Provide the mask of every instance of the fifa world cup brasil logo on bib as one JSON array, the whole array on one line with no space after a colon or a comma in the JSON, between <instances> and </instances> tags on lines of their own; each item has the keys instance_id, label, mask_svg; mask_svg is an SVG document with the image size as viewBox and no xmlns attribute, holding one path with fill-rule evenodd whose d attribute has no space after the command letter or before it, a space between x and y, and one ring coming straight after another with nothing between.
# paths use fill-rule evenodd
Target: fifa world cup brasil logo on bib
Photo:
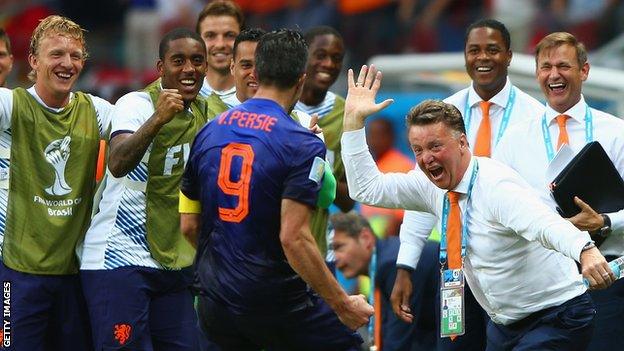
<instances>
[{"instance_id":1,"label":"fifa world cup brasil logo on bib","mask_svg":"<svg viewBox=\"0 0 624 351\"><path fill-rule=\"evenodd\" d=\"M44 151L44 155L47 162L51 164L55 172L55 179L53 185L44 190L50 195L54 195L59 196L69 194L72 190L65 180L65 170L70 154L70 148L71 136L67 136L62 139L58 139L51 142Z\"/></svg>"}]
</instances>

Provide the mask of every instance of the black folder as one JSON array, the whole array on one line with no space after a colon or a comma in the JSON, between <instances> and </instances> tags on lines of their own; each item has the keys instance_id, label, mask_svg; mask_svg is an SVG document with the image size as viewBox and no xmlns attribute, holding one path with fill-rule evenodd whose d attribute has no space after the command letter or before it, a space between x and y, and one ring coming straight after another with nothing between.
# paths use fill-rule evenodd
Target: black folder
<instances>
[{"instance_id":1,"label":"black folder","mask_svg":"<svg viewBox=\"0 0 624 351\"><path fill-rule=\"evenodd\" d=\"M579 213L580 209L574 202L574 196L577 196L599 213L606 213L615 212L624 208L624 181L599 142L594 141L587 144L570 162L553 181L551 185L552 195L558 206L558 210L563 217L571 217Z\"/></svg>"}]
</instances>

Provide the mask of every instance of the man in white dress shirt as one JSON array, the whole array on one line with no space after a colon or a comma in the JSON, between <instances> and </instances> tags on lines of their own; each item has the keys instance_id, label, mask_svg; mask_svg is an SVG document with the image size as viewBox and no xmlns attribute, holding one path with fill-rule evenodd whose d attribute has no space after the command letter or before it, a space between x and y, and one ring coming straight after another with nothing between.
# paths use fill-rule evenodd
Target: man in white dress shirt
<instances>
[{"instance_id":1,"label":"man in white dress shirt","mask_svg":"<svg viewBox=\"0 0 624 351\"><path fill-rule=\"evenodd\" d=\"M464 55L466 70L472 81L470 86L445 99L444 102L454 105L463 115L469 147L476 156L490 157L492 151L496 149L501 138L511 126L522 121L541 118L545 108L539 101L512 85L507 75L512 56L509 32L503 23L490 19L484 19L471 24L466 31ZM438 219L430 213L411 211L406 211L400 231L401 245L397 261L397 277L392 295L393 309L404 321L409 322L411 315L409 302L412 294L411 275L417 264L430 266L439 264L435 261L420 260L422 250L438 249L431 244L425 247L422 238L427 238ZM467 286L466 293L466 323L472 326L465 334L450 342L448 338L438 339L438 351L481 351L485 348L486 340L485 336L488 317L475 300ZM425 257L434 257L425 253Z\"/></svg>"},{"instance_id":2,"label":"man in white dress shirt","mask_svg":"<svg viewBox=\"0 0 624 351\"><path fill-rule=\"evenodd\" d=\"M583 82L587 79L590 67L587 58L587 53L582 43L569 33L558 32L550 34L541 40L536 49L536 77L548 102L545 113L540 118L516 125L502 139L493 157L515 169L539 194L543 202L553 209L557 206L551 196L547 184L553 179L547 179L546 172L551 160L557 152L559 141L566 143L576 154L589 142L598 140L621 175L624 176L624 121L613 116L588 106L581 92ZM607 290L590 292L596 306L595 328L589 350L608 350L617 349L624 345L624 324L620 320L620 316L624 314L624 280L617 282ZM624 210L612 213L597 213L579 198L576 203L583 212L569 219L580 229L590 231L593 237L603 234L608 236L599 248L608 261L624 254ZM599 181L597 173L596 178L587 181Z\"/></svg>"},{"instance_id":3,"label":"man in white dress shirt","mask_svg":"<svg viewBox=\"0 0 624 351\"><path fill-rule=\"evenodd\" d=\"M346 101L342 142L342 154L345 165L350 195L357 201L376 206L424 211L435 214L450 226L448 207L449 198L458 197L461 226L462 255L459 267L463 271L476 299L492 319L488 326L488 350L543 349L547 346L569 350L582 350L589 343L595 310L573 260L580 262L584 276L593 288L605 288L616 280L607 263L586 233L580 231L542 203L525 181L508 167L484 157L473 157L469 148L462 117L456 108L443 102L427 101L412 109L407 117L408 137L421 172L413 171L408 174L381 174L367 148L363 126L365 118L391 104L390 99L376 105L375 97L381 83L381 73L364 65L355 84L351 69L348 78L349 92ZM442 265L452 270L451 239L449 234L448 256L440 256ZM445 248L445 229L443 229L441 247Z\"/></svg>"}]
</instances>

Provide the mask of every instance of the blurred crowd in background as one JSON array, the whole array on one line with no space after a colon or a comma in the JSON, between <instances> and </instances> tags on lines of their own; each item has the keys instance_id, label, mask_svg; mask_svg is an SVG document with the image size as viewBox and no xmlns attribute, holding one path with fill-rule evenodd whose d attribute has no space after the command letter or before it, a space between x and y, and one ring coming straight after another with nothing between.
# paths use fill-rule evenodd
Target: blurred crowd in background
<instances>
[{"instance_id":1,"label":"blurred crowd in background","mask_svg":"<svg viewBox=\"0 0 624 351\"><path fill-rule=\"evenodd\" d=\"M512 35L512 49L516 52L531 53L534 44L547 33L562 30L570 32L586 44L590 51L608 42L624 31L624 2L619 0L237 0L247 15L246 27L261 27L268 30L282 27L306 29L316 25L324 24L337 28L344 36L347 55L343 68L358 67L374 55L422 52L445 52L462 51L465 28L472 22L483 17L492 17L505 23ZM175 27L181 26L194 29L197 15L208 0L118 0L96 1L68 0L0 0L0 27L5 28L11 38L15 60L15 67L8 81L10 87L30 85L26 77L28 71L27 56L30 35L40 19L52 13L68 16L88 30L87 40L90 59L78 85L79 89L94 92L114 103L123 93L145 85L156 76L155 66L158 43L162 34ZM344 87L335 85L334 90L343 93Z\"/></svg>"}]
</instances>

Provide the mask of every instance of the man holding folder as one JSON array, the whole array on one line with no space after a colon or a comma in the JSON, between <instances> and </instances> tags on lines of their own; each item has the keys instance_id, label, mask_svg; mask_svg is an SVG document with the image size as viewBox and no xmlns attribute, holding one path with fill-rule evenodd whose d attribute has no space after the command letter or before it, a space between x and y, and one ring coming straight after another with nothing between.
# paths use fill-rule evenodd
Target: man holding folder
<instances>
[{"instance_id":1,"label":"man holding folder","mask_svg":"<svg viewBox=\"0 0 624 351\"><path fill-rule=\"evenodd\" d=\"M620 174L624 175L624 121L604 112L589 107L582 95L582 84L587 78L590 69L585 48L572 34L561 32L549 34L536 46L536 73L537 79L547 101L546 111L541 119L527 121L514 126L503 137L492 157L514 168L538 193L543 202L555 210L557 205L550 195L548 184L553 179L547 179L546 175L549 164L563 144L567 144L576 154L590 141L599 141ZM594 332L589 350L603 350L616 349L624 343L624 325L619 318L624 312L624 281L617 281L607 290L590 292L597 309ZM575 202L582 212L568 219L579 229L595 234L609 234L599 249L608 261L624 254L624 209L614 213L597 213L580 198L575 198ZM596 178L587 181L599 181L600 174L596 174Z\"/></svg>"}]
</instances>

